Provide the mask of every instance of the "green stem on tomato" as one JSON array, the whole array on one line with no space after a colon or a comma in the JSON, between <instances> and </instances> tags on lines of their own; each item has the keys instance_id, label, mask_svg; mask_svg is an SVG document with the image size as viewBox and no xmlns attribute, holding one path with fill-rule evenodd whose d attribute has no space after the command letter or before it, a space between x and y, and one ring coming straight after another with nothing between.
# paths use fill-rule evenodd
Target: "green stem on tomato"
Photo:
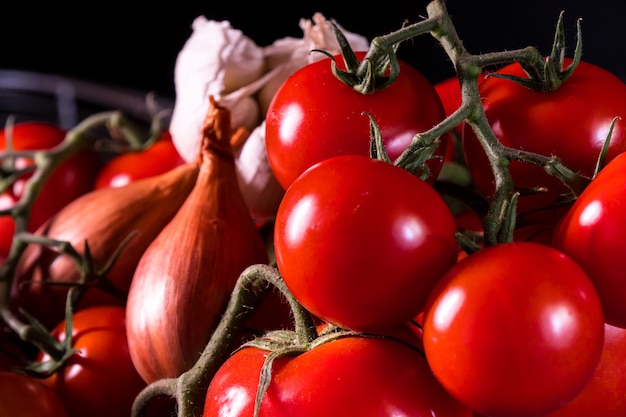
<instances>
[{"instance_id":1,"label":"green stem on tomato","mask_svg":"<svg viewBox=\"0 0 626 417\"><path fill-rule=\"evenodd\" d=\"M300 305L287 288L277 269L268 265L251 265L242 272L230 297L226 310L203 351L193 367L176 378L166 378L150 384L136 397L131 413L131 417L142 417L149 403L157 397L165 395L175 398L178 408L178 417L192 417L201 415L204 407L206 392L212 378L231 352L232 343L238 331L272 285L279 289L291 305L295 323L297 343L308 344L317 338L317 330L309 312Z\"/></svg>"},{"instance_id":2,"label":"green stem on tomato","mask_svg":"<svg viewBox=\"0 0 626 417\"><path fill-rule=\"evenodd\" d=\"M586 186L587 180L562 164L559 159L508 148L502 145L493 132L484 112L478 89L478 80L484 68L488 66L518 62L527 70L539 77L543 76L547 65L545 59L535 47L528 47L515 50L485 53L477 55L469 53L458 35L447 10L445 0L433 0L426 7L428 16L426 20L402 28L395 32L374 39L367 55L373 62L380 60L380 54L393 54L391 45L428 32L438 41L447 54L454 67L461 86L461 104L458 109L428 131L416 133L410 146L394 163L402 167L409 166L419 150L463 122L467 123L474 131L483 148L490 163L495 179L495 194L483 222L486 247L510 238L514 223L517 191L509 170L510 161L515 160L542 166L548 173L556 176L576 193ZM561 39L558 32L553 50L561 45ZM576 48L577 59L580 54L580 26L579 28L579 41Z\"/></svg>"}]
</instances>

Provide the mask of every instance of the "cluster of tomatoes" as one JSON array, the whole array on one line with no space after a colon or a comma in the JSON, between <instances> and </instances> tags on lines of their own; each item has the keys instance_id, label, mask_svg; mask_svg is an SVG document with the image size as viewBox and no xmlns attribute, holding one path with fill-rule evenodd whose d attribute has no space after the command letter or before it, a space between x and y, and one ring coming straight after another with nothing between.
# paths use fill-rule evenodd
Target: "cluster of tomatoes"
<instances>
[{"instance_id":1,"label":"cluster of tomatoes","mask_svg":"<svg viewBox=\"0 0 626 417\"><path fill-rule=\"evenodd\" d=\"M128 416L135 397L146 385L135 369L129 355L125 323L125 307L118 305L98 305L73 313L71 347L77 351L46 379L15 371L29 365L48 362L49 356L42 352L32 352L32 348L23 344L12 330L5 328L0 336L0 415L62 417L85 416ZM105 160L95 152L83 151L63 161L52 173L32 207L27 231L34 232L64 206L85 193L101 188L122 186L136 180L161 173L184 163L174 147L168 132L164 132L160 139L144 151L124 153ZM55 125L45 122L29 121L15 124L0 131L0 148L19 151L52 149L63 141L67 132ZM10 253L15 227L13 216L0 216L0 254L4 260ZM22 196L29 175L24 175L0 196L2 210L14 207ZM60 343L71 343L66 334L66 324L64 320L51 329L50 335ZM154 405L147 410L147 416L170 416L171 404L167 407ZM25 168L33 163L26 156L9 161L15 167ZM37 319L46 318L47 311L28 311Z\"/></svg>"},{"instance_id":2,"label":"cluster of tomatoes","mask_svg":"<svg viewBox=\"0 0 626 417\"><path fill-rule=\"evenodd\" d=\"M590 182L578 196L538 164L511 159L509 169L518 191L517 224L512 238L466 254L454 239L463 227L473 227L474 236L481 233L481 213L472 211L472 204L450 204L450 198L437 192L441 163L460 164L472 178L469 188L488 205L494 197L494 170L469 122L450 133L461 135L462 162L454 159L452 138L442 138L424 180L386 160L371 158L367 115L376 121L392 163L408 145L415 132L429 129L462 104L457 78L432 86L413 70L403 66L396 83L369 96L357 93L334 78L329 61L321 61L297 72L277 92L267 114L267 151L272 168L286 192L276 215L274 242L278 270L296 299L319 320L359 334L323 343L299 355L273 360L270 382L258 403L259 375L268 353L251 346L236 353L222 367L209 387L204 416L251 415L256 404L260 415L405 415L519 417L623 416L626 411L626 291L621 272L626 196L626 131L620 118L626 116L626 84L608 71L580 61L571 76L554 91L535 90L512 80L486 75L479 79L480 98L493 133L505 147L557 158ZM498 69L496 73L525 77L522 67L516 63Z\"/></svg>"},{"instance_id":3,"label":"cluster of tomatoes","mask_svg":"<svg viewBox=\"0 0 626 417\"><path fill-rule=\"evenodd\" d=\"M409 147L416 133L429 130L462 104L457 78L435 85L402 61L398 78L386 88L364 96L336 78L329 60L321 60L294 73L275 95L267 114L266 147L270 166L285 192L275 217L273 247L281 277L297 301L319 322L321 334L326 324L351 332L344 337L324 339L295 354L274 358L269 375L263 372L270 352L254 346L238 349L218 370L207 390L204 416L299 415L391 415L455 417L571 417L587 415L622 417L626 411L626 288L621 277L623 253L620 237L626 232L626 181L626 131L620 118L626 116L626 85L614 75L582 61L556 91L536 91L509 79L481 76L479 88L484 113L496 137L505 147L557 158L590 182L576 198L562 182L538 165L511 159L509 169L518 191L516 232L510 240L482 246L474 252L465 252L458 239L470 227L473 236L480 236L483 214L462 196L479 196L488 207L495 191L493 167L471 125L464 123L440 138L431 156L414 172L392 163ZM30 406L45 416L128 415L134 397L146 386L132 366L125 340L124 306L101 306L75 312L72 323L72 347L78 351L52 376L40 380L8 370L19 363L9 355L1 355L0 392L16 399L12 416ZM29 230L34 231L68 202L93 189L116 186L166 171L183 163L167 134L145 151L120 155L106 162L86 152L64 162L49 180L31 211ZM23 123L11 127L12 149L49 149L60 143L66 132L43 123ZM471 179L467 194L447 195L439 191L447 168L463 169ZM10 215L0 217L0 257L9 256L15 226ZM17 181L0 196L1 208L12 207L24 192L24 181ZM499 74L526 76L518 63L498 69ZM63 321L50 333L60 344L68 341ZM384 153L372 157L374 130L384 143ZM169 414L172 407L156 405L145 415ZM0 146L7 149L7 134L1 133ZM14 166L29 162L17 158Z\"/></svg>"}]
</instances>

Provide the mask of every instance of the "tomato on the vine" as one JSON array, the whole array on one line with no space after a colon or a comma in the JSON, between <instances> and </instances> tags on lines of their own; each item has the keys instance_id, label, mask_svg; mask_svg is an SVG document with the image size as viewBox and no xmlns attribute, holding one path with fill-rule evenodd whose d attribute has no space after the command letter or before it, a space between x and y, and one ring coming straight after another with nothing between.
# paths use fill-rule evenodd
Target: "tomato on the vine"
<instances>
[{"instance_id":1,"label":"tomato on the vine","mask_svg":"<svg viewBox=\"0 0 626 417\"><path fill-rule=\"evenodd\" d=\"M365 156L345 155L327 159L306 170L287 190L278 210L275 227L274 244L277 264L287 286L302 305L322 320L353 330L368 330L397 325L408 321L420 312L431 289L457 258L456 225L453 215L443 199L429 184L407 171L392 164Z\"/></svg>"},{"instance_id":2,"label":"tomato on the vine","mask_svg":"<svg viewBox=\"0 0 626 417\"><path fill-rule=\"evenodd\" d=\"M29 217L28 231L34 231L63 207L78 197L93 189L96 177L102 166L102 162L98 154L88 150L80 152L64 161L55 169L45 183L40 194L34 203ZM7 141L10 137L10 148L17 151L24 150L48 150L60 144L65 139L66 131L55 125L43 122L20 122L11 127L0 130L0 152L5 153L7 149ZM30 175L25 175L17 180L4 193L0 194L0 209L11 209L22 196L26 182ZM0 253L8 254L11 247L15 226L12 216L0 216ZM25 168L33 164L28 158L18 157L12 162L3 157L2 164L12 163L16 168Z\"/></svg>"},{"instance_id":3,"label":"tomato on the vine","mask_svg":"<svg viewBox=\"0 0 626 417\"><path fill-rule=\"evenodd\" d=\"M331 59L323 59L299 69L285 81L275 94L269 106L266 118L266 145L268 158L271 167L280 184L286 189L307 168L329 157L340 155L370 155L370 124L367 112L371 115L379 127L386 151L393 162L406 149L416 134L426 131L444 119L445 113L440 99L431 83L419 71L401 60L399 76L392 84L371 94L361 94L335 77L331 71ZM434 181L440 171L449 137L446 133L434 154L440 157L428 160L427 165L431 171L430 182ZM346 69L340 55L335 57L338 68ZM359 59L364 57L364 52L357 52Z\"/></svg>"},{"instance_id":4,"label":"tomato on the vine","mask_svg":"<svg viewBox=\"0 0 626 417\"><path fill-rule=\"evenodd\" d=\"M623 245L626 234L626 153L622 153L609 162L578 197L576 201L556 227L553 237L552 245L565 253L582 266L593 282L602 301L606 321L616 326L626 327L626 282L624 278L625 267Z\"/></svg>"},{"instance_id":5,"label":"tomato on the vine","mask_svg":"<svg viewBox=\"0 0 626 417\"><path fill-rule=\"evenodd\" d=\"M62 402L55 392L45 385L39 379L27 375L11 371L0 371L0 415L10 417L70 417Z\"/></svg>"},{"instance_id":6,"label":"tomato on the vine","mask_svg":"<svg viewBox=\"0 0 626 417\"><path fill-rule=\"evenodd\" d=\"M128 152L115 156L104 165L96 180L94 189L99 189L109 187L117 187L125 185L130 182L164 173L176 167L185 163L175 147L172 141L169 131L164 131L157 141L143 151Z\"/></svg>"},{"instance_id":7,"label":"tomato on the vine","mask_svg":"<svg viewBox=\"0 0 626 417\"><path fill-rule=\"evenodd\" d=\"M464 258L448 271L430 295L423 319L423 341L426 357L435 376L452 395L482 415L493 417L523 417L543 416L558 409L576 396L590 380L599 362L603 346L604 322L600 300L588 276L578 264L555 248L534 242L508 242L487 247Z\"/></svg>"},{"instance_id":8,"label":"tomato on the vine","mask_svg":"<svg viewBox=\"0 0 626 417\"><path fill-rule=\"evenodd\" d=\"M59 370L43 380L44 384L56 392L65 404L71 417L101 417L129 415L134 398L145 387L145 383L135 369L131 360L127 342L125 318L125 308L121 306L95 306L74 313L72 319L72 346L78 351L65 362ZM65 336L65 322L61 322L51 333L61 342ZM41 354L39 360L44 361L50 359L47 354Z\"/></svg>"},{"instance_id":9,"label":"tomato on the vine","mask_svg":"<svg viewBox=\"0 0 626 417\"><path fill-rule=\"evenodd\" d=\"M331 416L390 417L394 416L471 417L472 412L449 395L435 379L421 353L396 340L366 337L343 337L321 344L298 356L283 356L273 361L270 383L262 399L259 416L286 417ZM246 347L233 354L221 367L212 380L207 391L203 417L227 416L231 417L252 416L262 367L268 352L257 347Z\"/></svg>"},{"instance_id":10,"label":"tomato on the vine","mask_svg":"<svg viewBox=\"0 0 626 417\"><path fill-rule=\"evenodd\" d=\"M588 177L592 176L603 145L608 136L611 124L615 117L626 118L626 83L605 69L583 61L579 63L571 75L556 90L547 92L534 90L515 81L489 76L480 84L479 91L486 116L494 133L501 143L508 147L536 153L547 157L556 156L569 168ZM530 163L511 161L510 171L517 188L527 190L541 188L548 189L542 192L521 195L518 201L518 213L529 217L531 211L554 205L562 194L570 191L557 177L547 174L543 168ZM492 169L481 145L471 127L465 123L463 133L463 149L467 165L477 186L489 197L493 196L494 184ZM618 120L612 133L607 160L626 150L626 127L623 120ZM564 211L543 210L530 216L533 221L552 223L558 220ZM518 62L499 69L495 74L506 74L521 77L527 76ZM568 65L572 62L566 58L563 64Z\"/></svg>"}]
</instances>

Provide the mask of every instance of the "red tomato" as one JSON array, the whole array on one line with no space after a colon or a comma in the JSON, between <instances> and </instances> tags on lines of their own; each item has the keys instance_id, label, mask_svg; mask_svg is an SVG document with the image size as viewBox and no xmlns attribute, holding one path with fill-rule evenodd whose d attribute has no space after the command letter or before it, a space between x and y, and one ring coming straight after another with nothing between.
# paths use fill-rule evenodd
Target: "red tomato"
<instances>
[{"instance_id":1,"label":"red tomato","mask_svg":"<svg viewBox=\"0 0 626 417\"><path fill-rule=\"evenodd\" d=\"M426 357L436 377L453 396L479 413L491 417L525 417L542 416L561 407L576 396L589 381L599 361L603 344L604 325L601 305L590 279L575 262L554 248L534 242L512 242L490 246L466 257L450 269L431 294L423 317L423 340Z\"/></svg>"},{"instance_id":2,"label":"red tomato","mask_svg":"<svg viewBox=\"0 0 626 417\"><path fill-rule=\"evenodd\" d=\"M348 337L336 339L320 345L298 356L286 356L273 361L270 385L264 396L259 415L276 417L289 416L356 416L365 417L420 416L471 417L471 411L452 398L440 385L432 375L424 357L417 351L394 340L375 338ZM268 353L260 349L249 347L237 352L227 360L215 375L208 388L203 417L215 417L228 415L229 417L252 416L261 368Z\"/></svg>"},{"instance_id":3,"label":"red tomato","mask_svg":"<svg viewBox=\"0 0 626 417\"><path fill-rule=\"evenodd\" d=\"M354 155L330 158L315 165L298 178L285 193L276 217L274 246L278 267L288 287L301 304L319 318L344 328L356 330L367 330L398 325L407 322L420 312L431 289L457 258L456 227L454 217L441 196L428 184L409 172L389 163L367 157Z\"/></svg>"},{"instance_id":4,"label":"red tomato","mask_svg":"<svg viewBox=\"0 0 626 417\"><path fill-rule=\"evenodd\" d=\"M96 306L79 311L73 314L73 347L79 351L69 359L58 372L43 380L46 385L56 392L65 404L71 417L101 417L130 415L131 406L138 393L146 386L134 367L131 360L127 343L125 321L125 308L120 306ZM65 323L61 322L51 333L59 340L64 340ZM40 360L50 359L47 355L41 355Z\"/></svg>"},{"instance_id":5,"label":"red tomato","mask_svg":"<svg viewBox=\"0 0 626 417\"><path fill-rule=\"evenodd\" d=\"M370 145L369 119L364 112L371 114L378 125L388 154L393 161L405 150L416 134L426 131L441 121L445 116L442 104L434 88L424 76L408 64L400 62L401 69L398 78L389 86L372 94L362 94L337 79L332 73L330 59L322 59L299 70L287 79L275 94L269 106L266 118L266 147L270 165L279 183L286 189L307 168L328 157L339 155L369 155ZM442 158L428 160L427 164L431 171L430 182L435 180L441 168ZM447 134L435 154L444 156L449 136ZM343 58L336 56L337 64L342 69ZM365 53L359 53L357 57L362 58Z\"/></svg>"},{"instance_id":6,"label":"red tomato","mask_svg":"<svg viewBox=\"0 0 626 417\"><path fill-rule=\"evenodd\" d=\"M136 180L162 174L176 167L185 163L174 146L169 131L165 131L159 139L151 146L143 151L129 152L116 156L107 162L96 179L95 188L117 187L125 185Z\"/></svg>"},{"instance_id":7,"label":"red tomato","mask_svg":"<svg viewBox=\"0 0 626 417\"><path fill-rule=\"evenodd\" d=\"M0 371L0 416L23 417L69 417L68 413L58 396L38 379L11 371Z\"/></svg>"},{"instance_id":8,"label":"red tomato","mask_svg":"<svg viewBox=\"0 0 626 417\"><path fill-rule=\"evenodd\" d=\"M626 118L626 84L612 73L589 63L581 62L571 76L556 91L546 92L535 91L512 81L488 76L480 85L479 90L485 112L493 131L502 144L508 147L537 153L546 156L558 156L567 167L588 176L592 176L603 144L607 137L612 120L616 117ZM542 167L513 160L510 165L511 174L517 187L523 189L548 186L548 192L519 197L518 214L527 213L532 210L552 205L560 195L570 190L556 178L546 173ZM466 124L463 133L463 149L468 168L477 185L490 198L494 191L493 174L482 147L471 128ZM626 128L623 121L618 121L612 134L607 160L626 150ZM550 211L536 213L535 219L540 222L555 222L563 213ZM497 73L526 76L518 63L501 68Z\"/></svg>"},{"instance_id":9,"label":"red tomato","mask_svg":"<svg viewBox=\"0 0 626 417\"><path fill-rule=\"evenodd\" d=\"M89 151L83 151L66 160L58 166L46 182L39 196L33 205L29 221L28 229L32 232L63 207L76 198L93 189L96 177L102 166L100 158L96 153ZM16 150L45 150L53 148L64 140L66 132L57 126L41 122L22 122L14 125L12 129L12 148ZM6 192L0 194L0 209L12 208L22 195L27 180L30 176L19 178ZM12 216L0 216L0 253L9 254L15 226ZM0 132L0 152L5 153L7 146L7 130L3 128ZM27 167L33 162L25 158L18 158L15 162L16 167ZM3 157L2 163L7 162Z\"/></svg>"},{"instance_id":10,"label":"red tomato","mask_svg":"<svg viewBox=\"0 0 626 417\"><path fill-rule=\"evenodd\" d=\"M606 324L604 346L599 364L590 381L585 387L573 400L558 411L545 417L580 417L585 416L622 417L626 415L626 329L613 326Z\"/></svg>"},{"instance_id":11,"label":"red tomato","mask_svg":"<svg viewBox=\"0 0 626 417\"><path fill-rule=\"evenodd\" d=\"M626 283L624 279L624 271L626 267L626 260L623 249L623 238L626 233L626 183L624 179L626 174L626 154L621 154L604 167L592 182L583 192L556 228L553 238L553 245L568 255L583 267L592 280L601 298L606 321L617 326L626 327Z\"/></svg>"}]
</instances>

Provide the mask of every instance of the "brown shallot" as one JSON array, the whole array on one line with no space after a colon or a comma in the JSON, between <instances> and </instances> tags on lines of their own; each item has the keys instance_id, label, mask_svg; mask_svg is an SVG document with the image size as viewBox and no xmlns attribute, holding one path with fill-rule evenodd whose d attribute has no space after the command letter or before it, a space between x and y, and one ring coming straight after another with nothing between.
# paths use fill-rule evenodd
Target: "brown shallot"
<instances>
[{"instance_id":1,"label":"brown shallot","mask_svg":"<svg viewBox=\"0 0 626 417\"><path fill-rule=\"evenodd\" d=\"M178 376L194 364L203 350L225 309L231 293L240 274L247 266L269 262L267 248L249 213L238 186L235 163L230 142L231 138L230 111L212 100L206 116L198 158L200 169L195 186L178 212L145 251L136 269L127 300L127 328L130 353L137 370L147 383L165 378Z\"/></svg>"},{"instance_id":2,"label":"brown shallot","mask_svg":"<svg viewBox=\"0 0 626 417\"><path fill-rule=\"evenodd\" d=\"M110 268L104 275L112 287L110 293L92 285L86 289L76 308L100 304L124 304L135 269L141 256L150 243L175 214L193 188L199 171L198 163L187 163L163 174L133 182L121 187L99 189L86 194L71 203L36 231L36 235L69 243L83 256L86 243L94 269L104 268L118 250L119 254ZM20 258L16 268L12 298L15 304L29 312L48 327L55 325L64 318L66 299L69 286L59 284L75 284L85 280L79 268L71 257L59 251L57 247L37 244L29 244Z\"/></svg>"}]
</instances>

